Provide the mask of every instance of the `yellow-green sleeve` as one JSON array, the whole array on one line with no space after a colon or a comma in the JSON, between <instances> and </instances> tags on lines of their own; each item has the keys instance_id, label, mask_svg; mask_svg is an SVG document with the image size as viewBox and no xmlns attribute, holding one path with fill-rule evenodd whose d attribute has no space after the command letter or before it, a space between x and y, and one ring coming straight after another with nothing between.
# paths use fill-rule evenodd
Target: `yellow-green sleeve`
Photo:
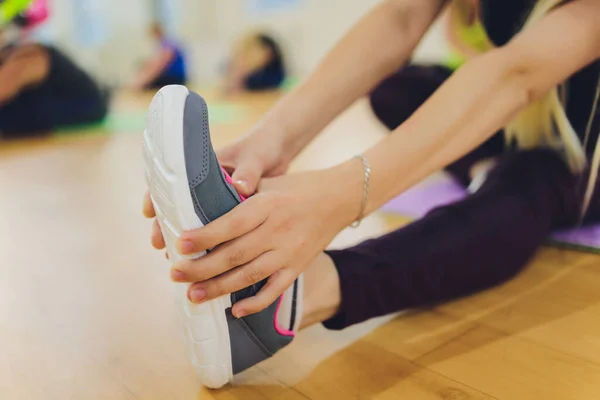
<instances>
[{"instance_id":1,"label":"yellow-green sleeve","mask_svg":"<svg viewBox=\"0 0 600 400\"><path fill-rule=\"evenodd\" d=\"M33 0L6 0L0 3L0 24L5 24L13 19L21 13L26 10L32 1Z\"/></svg>"}]
</instances>

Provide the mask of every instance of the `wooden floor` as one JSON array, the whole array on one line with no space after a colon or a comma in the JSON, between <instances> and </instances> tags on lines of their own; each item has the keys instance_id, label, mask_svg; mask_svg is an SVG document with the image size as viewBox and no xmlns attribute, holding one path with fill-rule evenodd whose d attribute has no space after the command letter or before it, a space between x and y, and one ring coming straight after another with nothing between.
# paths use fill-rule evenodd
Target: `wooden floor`
<instances>
[{"instance_id":1,"label":"wooden floor","mask_svg":"<svg viewBox=\"0 0 600 400\"><path fill-rule=\"evenodd\" d=\"M237 386L211 392L200 387L185 355L171 295L167 260L149 247L148 234L150 223L142 218L140 208L144 185L141 157L141 132L116 132L111 135L79 135L0 146L0 400L191 399L248 400L261 399L370 399L451 400L482 399L589 400L600 399L600 258L595 255L543 248L525 274L497 289L430 310L381 319L337 333L315 327L301 333L295 343L274 358L240 376ZM332 125L323 136L301 156L294 168L318 168L341 161L380 139L383 130L371 119L364 103L359 103ZM233 101L244 113L237 121L213 125L213 140L218 147L229 142L247 129L275 100L274 96L243 97ZM402 223L376 213L358 230L343 232L333 245L338 248L384 232ZM150 97L122 94L117 100L116 109L138 111L147 107ZM212 96L209 104L220 100Z\"/></svg>"}]
</instances>

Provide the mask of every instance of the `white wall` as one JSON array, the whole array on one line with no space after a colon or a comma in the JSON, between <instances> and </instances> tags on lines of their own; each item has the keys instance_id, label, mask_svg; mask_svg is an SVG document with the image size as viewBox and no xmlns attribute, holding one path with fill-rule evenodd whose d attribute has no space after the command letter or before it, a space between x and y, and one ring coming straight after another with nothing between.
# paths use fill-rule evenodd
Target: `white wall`
<instances>
[{"instance_id":1,"label":"white wall","mask_svg":"<svg viewBox=\"0 0 600 400\"><path fill-rule=\"evenodd\" d=\"M212 18L207 24L207 28L203 33L204 47L208 50L201 61L209 66L204 70L214 70L217 62L224 57L229 44L248 29L263 28L274 33L282 42L291 70L298 75L305 75L313 69L331 47L363 16L376 4L379 0L298 0L299 5L276 11L267 12L261 15L255 15L244 6L244 0L203 0ZM418 52L418 58L428 60L437 58L444 50L444 40L437 25ZM196 0L184 0L187 5ZM202 78L210 78L207 73Z\"/></svg>"},{"instance_id":2,"label":"white wall","mask_svg":"<svg viewBox=\"0 0 600 400\"><path fill-rule=\"evenodd\" d=\"M152 18L148 0L86 0L94 11L96 18L106 20L108 36L102 42L89 46L82 41L78 34L73 3L81 0L50 0L51 13L50 19L40 31L38 36L58 45L73 57L80 64L107 83L115 84L125 82L132 74L138 62L148 55L151 49L147 34L147 27Z\"/></svg>"},{"instance_id":3,"label":"white wall","mask_svg":"<svg viewBox=\"0 0 600 400\"><path fill-rule=\"evenodd\" d=\"M177 12L177 33L188 49L192 78L199 83L213 82L219 75L219 71L226 60L231 43L240 35L250 29L263 28L275 34L281 41L292 72L298 75L305 75L312 70L323 56L358 19L376 4L379 0L298 0L298 5L289 8L257 15L247 9L248 0L171 0ZM48 34L64 47L83 65L105 81L116 84L127 82L138 64L152 50L145 30L152 18L152 0L85 0L103 5L102 14L109 23L109 36L106 42L92 48L83 48L76 37L72 3L79 0L51 0L53 14L46 30ZM421 50L421 58L432 58L444 48L439 31L435 30Z\"/></svg>"},{"instance_id":4,"label":"white wall","mask_svg":"<svg viewBox=\"0 0 600 400\"><path fill-rule=\"evenodd\" d=\"M299 0L299 6L279 11L273 11L260 15L253 15L247 8L238 6L241 2L237 0L215 0L217 5L218 37L230 41L248 29L259 27L267 29L278 35L286 50L290 65L294 71L303 74L311 70L334 43L363 15L375 4L376 0Z\"/></svg>"}]
</instances>

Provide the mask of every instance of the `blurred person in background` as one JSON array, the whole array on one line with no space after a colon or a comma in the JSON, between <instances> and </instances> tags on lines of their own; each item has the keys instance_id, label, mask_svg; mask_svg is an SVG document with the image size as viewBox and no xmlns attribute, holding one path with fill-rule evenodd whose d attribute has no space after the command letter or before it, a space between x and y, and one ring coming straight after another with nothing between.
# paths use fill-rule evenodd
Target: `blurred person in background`
<instances>
[{"instance_id":1,"label":"blurred person in background","mask_svg":"<svg viewBox=\"0 0 600 400\"><path fill-rule=\"evenodd\" d=\"M252 33L243 37L235 47L233 56L228 67L225 85L225 91L229 94L246 91L251 92L271 90L278 89L284 82L286 78L285 64L282 52L280 46L274 38L264 33Z\"/></svg>"},{"instance_id":2,"label":"blurred person in background","mask_svg":"<svg viewBox=\"0 0 600 400\"><path fill-rule=\"evenodd\" d=\"M60 127L99 122L106 116L108 109L108 97L91 77L65 55L53 46L34 43L25 43L17 36L10 41L0 44L0 137L4 138L28 136L33 134L50 132ZM19 30L29 28L30 22L27 15L22 14L27 8L19 8L20 12L16 14L17 6L12 4L9 13L5 11L2 15L10 15L13 20L4 19L0 30ZM37 18L30 23L40 23ZM25 2L18 2L22 7ZM0 4L6 6L8 1Z\"/></svg>"},{"instance_id":3,"label":"blurred person in background","mask_svg":"<svg viewBox=\"0 0 600 400\"><path fill-rule=\"evenodd\" d=\"M172 39L167 36L163 28L158 22L154 22L150 28L150 35L157 45L157 49L153 57L147 61L137 74L131 86L136 90L153 89L158 89L167 85L177 84L184 85L187 81L187 71L184 53L181 47Z\"/></svg>"}]
</instances>

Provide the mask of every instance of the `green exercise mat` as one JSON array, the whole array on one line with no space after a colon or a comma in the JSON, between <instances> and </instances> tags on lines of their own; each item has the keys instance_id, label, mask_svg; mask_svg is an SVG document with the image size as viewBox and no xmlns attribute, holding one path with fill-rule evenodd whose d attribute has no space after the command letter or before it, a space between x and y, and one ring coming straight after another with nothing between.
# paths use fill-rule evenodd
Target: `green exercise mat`
<instances>
[{"instance_id":1,"label":"green exercise mat","mask_svg":"<svg viewBox=\"0 0 600 400\"><path fill-rule=\"evenodd\" d=\"M145 128L145 123L146 111L125 112L111 112L104 121L96 123L80 125L73 125L66 127L61 127L56 130L55 134L61 136L84 132L92 134L127 133L132 132L142 132ZM209 118L211 123L222 124L235 123L245 119L246 113L243 107L231 104L221 103L217 103L209 105Z\"/></svg>"}]
</instances>

